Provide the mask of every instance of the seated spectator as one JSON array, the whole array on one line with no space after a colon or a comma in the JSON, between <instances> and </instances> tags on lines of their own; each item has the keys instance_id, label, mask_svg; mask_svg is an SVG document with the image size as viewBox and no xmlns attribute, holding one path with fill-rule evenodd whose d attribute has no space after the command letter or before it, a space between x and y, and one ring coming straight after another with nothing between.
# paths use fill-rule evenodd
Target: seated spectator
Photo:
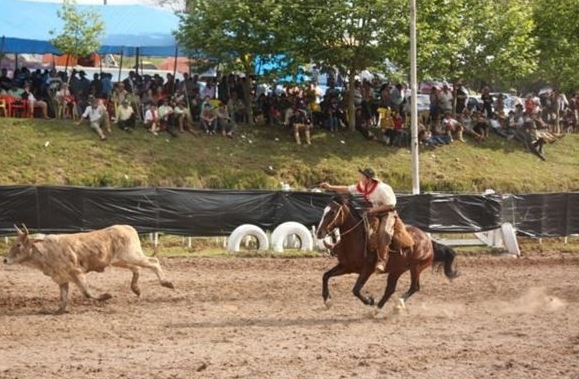
<instances>
[{"instance_id":1,"label":"seated spectator","mask_svg":"<svg viewBox=\"0 0 579 379\"><path fill-rule=\"evenodd\" d=\"M196 136L198 134L194 131L192 118L191 113L187 107L185 101L181 99L174 108L174 114L176 118L178 126L179 131L182 132L188 131L190 133Z\"/></svg>"},{"instance_id":2,"label":"seated spectator","mask_svg":"<svg viewBox=\"0 0 579 379\"><path fill-rule=\"evenodd\" d=\"M376 137L370 129L369 126L369 121L363 117L362 116L362 108L356 109L355 127L356 131L360 132L365 139L370 140L374 140L378 139Z\"/></svg>"},{"instance_id":3,"label":"seated spectator","mask_svg":"<svg viewBox=\"0 0 579 379\"><path fill-rule=\"evenodd\" d=\"M499 117L495 112L488 121L490 128L491 131L500 137L508 139L513 138L513 134L511 133L501 125Z\"/></svg>"},{"instance_id":4,"label":"seated spectator","mask_svg":"<svg viewBox=\"0 0 579 379\"><path fill-rule=\"evenodd\" d=\"M120 129L128 132L132 132L135 127L135 123L136 119L135 114L133 107L129 104L129 100L125 98L121 103L121 105L117 111L118 118L114 121L119 127Z\"/></svg>"},{"instance_id":5,"label":"seated spectator","mask_svg":"<svg viewBox=\"0 0 579 379\"><path fill-rule=\"evenodd\" d=\"M76 101L74 97L70 91L68 83L63 82L60 87L55 94L55 98L57 110L57 118L74 118L76 111Z\"/></svg>"},{"instance_id":6,"label":"seated spectator","mask_svg":"<svg viewBox=\"0 0 579 379\"><path fill-rule=\"evenodd\" d=\"M229 99L227 103L227 107L230 115L232 115L233 120L237 123L243 123L247 121L246 108L244 103L242 99L240 99L236 91L232 91Z\"/></svg>"},{"instance_id":7,"label":"seated spectator","mask_svg":"<svg viewBox=\"0 0 579 379\"><path fill-rule=\"evenodd\" d=\"M448 139L448 135L444 134L445 135L435 135L427 128L422 124L419 125L418 137L419 143L424 146L431 147L436 147L448 144L451 141Z\"/></svg>"},{"instance_id":8,"label":"seated spectator","mask_svg":"<svg viewBox=\"0 0 579 379\"><path fill-rule=\"evenodd\" d=\"M451 112L447 111L444 115L444 117L442 121L442 125L445 133L449 136L449 139L452 143L453 139L453 134L459 141L464 142L463 135L463 131L464 129L462 124L452 117Z\"/></svg>"},{"instance_id":9,"label":"seated spectator","mask_svg":"<svg viewBox=\"0 0 579 379\"><path fill-rule=\"evenodd\" d=\"M457 114L457 121L461 123L463 127L465 132L473 136L474 136L475 140L480 142L484 140L484 135L480 133L474 129L475 124L475 120L471 116L470 111L466 108L464 108L462 113Z\"/></svg>"},{"instance_id":10,"label":"seated spectator","mask_svg":"<svg viewBox=\"0 0 579 379\"><path fill-rule=\"evenodd\" d=\"M215 135L216 125L216 118L214 114L210 103L205 103L200 117L201 125L202 130L207 134L211 135Z\"/></svg>"},{"instance_id":11,"label":"seated spectator","mask_svg":"<svg viewBox=\"0 0 579 379\"><path fill-rule=\"evenodd\" d=\"M478 134L484 139L488 138L490 133L490 124L486 118L483 115L482 111L477 110L473 112L473 120L472 118L473 126L473 131Z\"/></svg>"},{"instance_id":12,"label":"seated spectator","mask_svg":"<svg viewBox=\"0 0 579 379\"><path fill-rule=\"evenodd\" d=\"M150 103L148 108L145 113L144 124L148 131L157 137L160 130L160 122L157 109L157 105L154 103Z\"/></svg>"},{"instance_id":13,"label":"seated spectator","mask_svg":"<svg viewBox=\"0 0 579 379\"><path fill-rule=\"evenodd\" d=\"M42 114L42 118L48 119L48 105L45 101L41 100L35 98L34 94L32 93L30 84L26 83L24 86L24 90L20 96L23 100L28 100L29 111L31 116L34 116L34 110L37 108L41 109Z\"/></svg>"},{"instance_id":14,"label":"seated spectator","mask_svg":"<svg viewBox=\"0 0 579 379\"><path fill-rule=\"evenodd\" d=\"M236 127L234 120L230 117L229 113L224 103L220 102L216 111L217 123L217 129L222 132L220 133L224 136L231 138L233 137L233 132Z\"/></svg>"},{"instance_id":15,"label":"seated spectator","mask_svg":"<svg viewBox=\"0 0 579 379\"><path fill-rule=\"evenodd\" d=\"M298 102L291 109L289 116L289 126L292 131L295 141L300 146L301 142L300 134L303 133L307 144L311 146L310 135L311 123L307 116L306 110L300 109Z\"/></svg>"},{"instance_id":16,"label":"seated spectator","mask_svg":"<svg viewBox=\"0 0 579 379\"><path fill-rule=\"evenodd\" d=\"M387 128L384 132L388 146L395 146L402 147L409 146L410 142L410 137L408 131L404 130L403 127L404 122L399 112L395 111L391 111L392 124L392 128Z\"/></svg>"},{"instance_id":17,"label":"seated spectator","mask_svg":"<svg viewBox=\"0 0 579 379\"><path fill-rule=\"evenodd\" d=\"M98 99L92 96L89 100L91 104L86 108L77 124L77 125L81 125L84 119L88 119L90 123L90 128L96 132L101 140L106 140L106 137L101 127L108 125L108 114L104 106L100 103Z\"/></svg>"},{"instance_id":18,"label":"seated spectator","mask_svg":"<svg viewBox=\"0 0 579 379\"><path fill-rule=\"evenodd\" d=\"M125 85L123 82L119 82L117 83L116 83L113 90L111 94L111 98L110 99L113 105L115 119L119 118L118 117L118 110L123 100L127 99L129 92L125 89Z\"/></svg>"},{"instance_id":19,"label":"seated spectator","mask_svg":"<svg viewBox=\"0 0 579 379\"><path fill-rule=\"evenodd\" d=\"M174 130L177 126L177 122L175 118L173 109L168 100L166 99L159 100L158 115L160 123L160 130L166 131L174 137L178 137Z\"/></svg>"}]
</instances>

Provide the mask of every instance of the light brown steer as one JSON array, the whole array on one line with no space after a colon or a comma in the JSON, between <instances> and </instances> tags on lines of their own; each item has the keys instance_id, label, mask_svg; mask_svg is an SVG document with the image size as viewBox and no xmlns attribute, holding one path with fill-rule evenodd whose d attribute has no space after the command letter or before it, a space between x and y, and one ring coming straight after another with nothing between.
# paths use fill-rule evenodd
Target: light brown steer
<instances>
[{"instance_id":1,"label":"light brown steer","mask_svg":"<svg viewBox=\"0 0 579 379\"><path fill-rule=\"evenodd\" d=\"M158 259L146 257L143 253L137 231L133 227L126 225L115 225L104 229L94 231L70 234L31 236L26 228L22 230L15 226L18 234L4 260L5 264L14 264L19 263L39 269L46 275L51 277L60 287L60 306L57 313L65 313L67 305L69 282L75 283L86 297L102 300L107 300L111 298L111 294L105 293L97 297L89 290L84 274L91 271L102 272L109 266L123 267L132 270L131 290L140 297L140 289L138 284L139 272L140 267L148 268L154 271L163 287L174 288L172 283L164 279Z\"/></svg>"}]
</instances>

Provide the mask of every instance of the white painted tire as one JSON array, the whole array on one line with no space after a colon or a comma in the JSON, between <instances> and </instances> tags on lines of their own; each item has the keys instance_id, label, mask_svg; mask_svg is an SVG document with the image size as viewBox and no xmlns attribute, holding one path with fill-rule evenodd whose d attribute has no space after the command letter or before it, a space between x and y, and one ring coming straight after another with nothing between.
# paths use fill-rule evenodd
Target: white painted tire
<instances>
[{"instance_id":1,"label":"white painted tire","mask_svg":"<svg viewBox=\"0 0 579 379\"><path fill-rule=\"evenodd\" d=\"M300 251L312 251L314 246L313 238L311 232L304 225L297 222L290 221L281 224L275 228L271 235L271 246L275 252L283 252L284 248L284 244L288 237L295 235L300 239L301 243Z\"/></svg>"},{"instance_id":2,"label":"white painted tire","mask_svg":"<svg viewBox=\"0 0 579 379\"><path fill-rule=\"evenodd\" d=\"M259 227L255 225L251 224L243 224L238 227L233 231L229 237L228 242L228 252L239 252L241 243L245 237L250 236L254 236L257 240L259 245L258 250L269 250L269 243L268 238L265 232Z\"/></svg>"}]
</instances>

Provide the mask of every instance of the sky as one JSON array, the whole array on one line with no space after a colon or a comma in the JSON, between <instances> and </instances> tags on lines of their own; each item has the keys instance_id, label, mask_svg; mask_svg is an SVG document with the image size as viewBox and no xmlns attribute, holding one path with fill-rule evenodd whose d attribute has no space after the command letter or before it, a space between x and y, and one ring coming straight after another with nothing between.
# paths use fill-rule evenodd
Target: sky
<instances>
[{"instance_id":1,"label":"sky","mask_svg":"<svg viewBox=\"0 0 579 379\"><path fill-rule=\"evenodd\" d=\"M126 4L151 4L151 0L106 0L108 5L109 4L113 5ZM100 5L104 4L104 0L76 0L77 4L95 4ZM63 2L60 0L25 0L27 1L50 2L54 2L58 3Z\"/></svg>"},{"instance_id":2,"label":"sky","mask_svg":"<svg viewBox=\"0 0 579 379\"><path fill-rule=\"evenodd\" d=\"M117 5L136 4L154 6L158 6L160 1L158 0L106 0L108 5ZM168 8L166 9L177 10L183 8L184 4L184 0L173 0L166 2L167 3L164 7ZM99 5L104 5L104 0L76 0L76 4ZM23 0L26 1L49 2L58 3L62 3L63 0Z\"/></svg>"}]
</instances>

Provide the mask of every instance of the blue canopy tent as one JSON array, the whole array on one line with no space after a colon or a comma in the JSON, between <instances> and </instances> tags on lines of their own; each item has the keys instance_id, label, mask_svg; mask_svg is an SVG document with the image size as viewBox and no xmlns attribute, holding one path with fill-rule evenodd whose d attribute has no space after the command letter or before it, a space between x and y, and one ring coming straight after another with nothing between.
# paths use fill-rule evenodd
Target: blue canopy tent
<instances>
[{"instance_id":1,"label":"blue canopy tent","mask_svg":"<svg viewBox=\"0 0 579 379\"><path fill-rule=\"evenodd\" d=\"M119 54L127 56L169 56L180 55L173 32L178 29L179 19L174 13L165 9L140 5L80 5L76 5L79 11L94 10L100 15L105 27L104 37L101 42L101 46L97 53L102 54ZM17 54L25 53L40 54L48 53L61 54L49 41L51 37L50 31L54 30L57 35L62 31L64 22L56 13L62 9L62 3L27 1L17 0L0 0L0 53Z\"/></svg>"}]
</instances>

